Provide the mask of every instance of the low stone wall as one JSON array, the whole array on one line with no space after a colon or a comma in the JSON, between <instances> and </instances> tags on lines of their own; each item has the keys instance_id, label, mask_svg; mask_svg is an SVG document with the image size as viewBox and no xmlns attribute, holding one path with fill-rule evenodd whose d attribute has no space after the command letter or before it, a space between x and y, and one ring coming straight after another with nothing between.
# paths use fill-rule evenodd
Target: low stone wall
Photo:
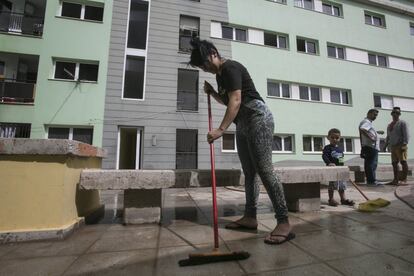
<instances>
[{"instance_id":1,"label":"low stone wall","mask_svg":"<svg viewBox=\"0 0 414 276\"><path fill-rule=\"evenodd\" d=\"M83 170L81 175L80 188L88 190L124 190L124 222L128 224L152 223L160 221L161 211L161 190L167 188L211 187L211 170ZM346 167L328 167L324 166L316 167L303 167L275 167L275 171L277 172L284 187L288 207L290 211L311 211L320 209L320 183L339 180L346 181L350 179L349 169ZM236 186L244 184L244 176L240 170L216 170L216 178L217 186Z\"/></svg>"},{"instance_id":2,"label":"low stone wall","mask_svg":"<svg viewBox=\"0 0 414 276\"><path fill-rule=\"evenodd\" d=\"M378 180L392 180L394 176L393 173L393 169L392 165L378 165L376 172L376 176ZM363 165L349 165L348 167L351 172L351 176L355 179L355 182L362 183L366 182L366 178L365 174L364 167ZM414 166L410 165L409 166L408 176L412 176L412 172L414 168ZM399 176L401 179L401 165L399 165Z\"/></svg>"},{"instance_id":3,"label":"low stone wall","mask_svg":"<svg viewBox=\"0 0 414 276\"><path fill-rule=\"evenodd\" d=\"M1 138L0 146L0 243L41 239L64 238L85 221L103 209L99 202L99 191L92 191L80 190L78 187L81 171L86 168L100 168L104 152L100 149L87 144L69 140L37 139L7 139Z\"/></svg>"}]
</instances>

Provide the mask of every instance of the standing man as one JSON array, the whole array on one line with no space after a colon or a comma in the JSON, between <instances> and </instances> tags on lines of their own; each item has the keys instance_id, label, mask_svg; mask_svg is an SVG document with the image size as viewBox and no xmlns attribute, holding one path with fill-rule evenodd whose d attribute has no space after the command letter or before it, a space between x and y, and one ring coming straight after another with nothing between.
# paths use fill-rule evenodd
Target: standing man
<instances>
[{"instance_id":1,"label":"standing man","mask_svg":"<svg viewBox=\"0 0 414 276\"><path fill-rule=\"evenodd\" d=\"M368 186L376 187L382 185L381 183L377 182L376 177L376 172L378 160L378 156L380 140L378 134L384 134L384 131L376 131L373 126L372 122L377 118L379 110L374 109L370 109L367 114L367 117L363 120L361 122L359 126L359 130L361 142L361 156L364 160L364 168L366 176Z\"/></svg>"},{"instance_id":2,"label":"standing man","mask_svg":"<svg viewBox=\"0 0 414 276\"><path fill-rule=\"evenodd\" d=\"M409 132L407 123L399 118L401 114L401 109L398 107L394 107L391 113L392 118L392 122L388 125L387 130L387 135L385 144L383 149L385 152L388 145L389 145L391 149L391 157L393 169L394 178L391 184L394 185L406 185L407 177L408 173L407 154L408 149L407 147L409 140ZM401 180L399 183L398 172L398 163L400 162L402 166L402 173Z\"/></svg>"}]
</instances>

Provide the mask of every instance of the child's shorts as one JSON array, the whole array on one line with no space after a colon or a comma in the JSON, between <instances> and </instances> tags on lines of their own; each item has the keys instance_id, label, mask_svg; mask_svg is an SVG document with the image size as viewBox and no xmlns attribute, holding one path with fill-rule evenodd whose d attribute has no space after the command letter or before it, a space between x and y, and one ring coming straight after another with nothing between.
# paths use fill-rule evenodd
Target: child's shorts
<instances>
[{"instance_id":1,"label":"child's shorts","mask_svg":"<svg viewBox=\"0 0 414 276\"><path fill-rule=\"evenodd\" d=\"M328 190L338 190L342 191L346 190L347 187L346 182L347 181L330 181L329 183Z\"/></svg>"}]
</instances>

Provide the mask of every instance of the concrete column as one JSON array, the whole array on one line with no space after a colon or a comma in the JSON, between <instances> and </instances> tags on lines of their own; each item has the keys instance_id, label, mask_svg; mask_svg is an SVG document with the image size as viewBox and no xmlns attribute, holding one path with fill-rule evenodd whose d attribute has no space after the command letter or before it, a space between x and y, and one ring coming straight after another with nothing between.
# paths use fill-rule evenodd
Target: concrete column
<instances>
[{"instance_id":1,"label":"concrete column","mask_svg":"<svg viewBox=\"0 0 414 276\"><path fill-rule=\"evenodd\" d=\"M124 191L124 224L136 224L155 223L159 223L161 218L161 209L162 193L162 189L142 189L138 190L134 189L129 189Z\"/></svg>"}]
</instances>

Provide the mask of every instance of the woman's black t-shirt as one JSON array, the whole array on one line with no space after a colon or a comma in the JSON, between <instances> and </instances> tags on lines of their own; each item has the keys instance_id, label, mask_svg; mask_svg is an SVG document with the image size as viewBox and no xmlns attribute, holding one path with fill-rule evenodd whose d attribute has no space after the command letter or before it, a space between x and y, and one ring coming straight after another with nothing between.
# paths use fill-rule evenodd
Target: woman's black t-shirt
<instances>
[{"instance_id":1,"label":"woman's black t-shirt","mask_svg":"<svg viewBox=\"0 0 414 276\"><path fill-rule=\"evenodd\" d=\"M222 68L221 75L217 74L216 79L218 87L218 92L224 104L227 105L229 101L228 92L241 89L242 104L246 104L255 98L264 102L264 101L261 97L257 91L251 78L246 68L241 64L236 61L231 60L227 60L222 64Z\"/></svg>"}]
</instances>

